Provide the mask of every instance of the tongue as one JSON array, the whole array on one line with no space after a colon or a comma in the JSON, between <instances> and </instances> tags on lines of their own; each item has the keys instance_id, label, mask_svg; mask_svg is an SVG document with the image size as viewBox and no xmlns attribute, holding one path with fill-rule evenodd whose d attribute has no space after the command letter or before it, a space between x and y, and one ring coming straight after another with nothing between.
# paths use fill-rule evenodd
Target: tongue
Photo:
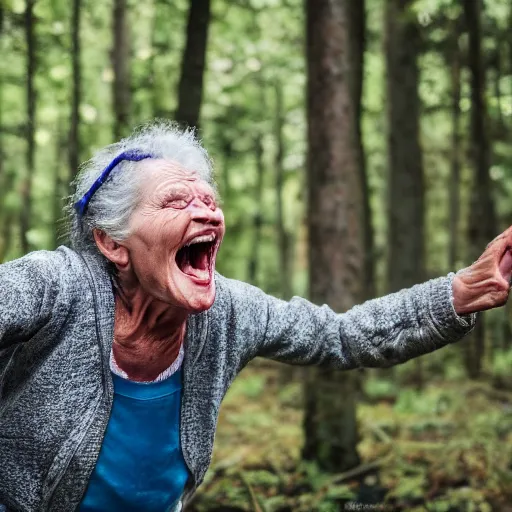
<instances>
[{"instance_id":1,"label":"tongue","mask_svg":"<svg viewBox=\"0 0 512 512\"><path fill-rule=\"evenodd\" d=\"M186 261L181 269L184 273L200 280L207 280L210 278L210 274L208 269L204 269L195 268L191 265L190 261Z\"/></svg>"}]
</instances>

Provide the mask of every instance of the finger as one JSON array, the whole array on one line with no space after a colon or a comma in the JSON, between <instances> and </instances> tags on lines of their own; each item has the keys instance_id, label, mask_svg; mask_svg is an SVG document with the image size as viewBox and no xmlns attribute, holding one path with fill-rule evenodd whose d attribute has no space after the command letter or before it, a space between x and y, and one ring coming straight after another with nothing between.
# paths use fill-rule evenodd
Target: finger
<instances>
[{"instance_id":1,"label":"finger","mask_svg":"<svg viewBox=\"0 0 512 512\"><path fill-rule=\"evenodd\" d=\"M502 240L509 240L509 238L512 242L512 226L508 226L510 227L508 228L493 239L487 246L488 247L496 243L497 241Z\"/></svg>"},{"instance_id":2,"label":"finger","mask_svg":"<svg viewBox=\"0 0 512 512\"><path fill-rule=\"evenodd\" d=\"M512 247L512 231L507 230L493 240L486 248L491 250L494 254L498 254L500 258L504 253L508 247Z\"/></svg>"},{"instance_id":3,"label":"finger","mask_svg":"<svg viewBox=\"0 0 512 512\"><path fill-rule=\"evenodd\" d=\"M510 228L503 233L504 235L504 237L508 242L512 247L512 229Z\"/></svg>"},{"instance_id":4,"label":"finger","mask_svg":"<svg viewBox=\"0 0 512 512\"><path fill-rule=\"evenodd\" d=\"M502 240L504 236L503 233L496 237L490 242L486 245L486 250L495 245L498 241Z\"/></svg>"},{"instance_id":5,"label":"finger","mask_svg":"<svg viewBox=\"0 0 512 512\"><path fill-rule=\"evenodd\" d=\"M501 275L506 281L506 282L510 284L512 277L512 252L510 247L507 247L499 262L499 270Z\"/></svg>"}]
</instances>

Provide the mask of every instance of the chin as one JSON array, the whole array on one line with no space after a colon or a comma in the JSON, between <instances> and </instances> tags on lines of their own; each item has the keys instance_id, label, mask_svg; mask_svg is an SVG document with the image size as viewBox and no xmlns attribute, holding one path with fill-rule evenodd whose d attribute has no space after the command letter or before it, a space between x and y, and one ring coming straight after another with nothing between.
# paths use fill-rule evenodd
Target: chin
<instances>
[{"instance_id":1,"label":"chin","mask_svg":"<svg viewBox=\"0 0 512 512\"><path fill-rule=\"evenodd\" d=\"M216 290L214 276L207 282L196 282L188 276L181 275L173 281L173 286L170 286L170 294L173 298L172 303L179 305L182 308L193 314L202 312L211 308L215 300Z\"/></svg>"},{"instance_id":2,"label":"chin","mask_svg":"<svg viewBox=\"0 0 512 512\"><path fill-rule=\"evenodd\" d=\"M208 288L208 290L202 293L197 294L192 300L186 297L188 304L188 309L193 313L199 313L207 310L211 308L215 300L215 284L212 278L212 281Z\"/></svg>"}]
</instances>

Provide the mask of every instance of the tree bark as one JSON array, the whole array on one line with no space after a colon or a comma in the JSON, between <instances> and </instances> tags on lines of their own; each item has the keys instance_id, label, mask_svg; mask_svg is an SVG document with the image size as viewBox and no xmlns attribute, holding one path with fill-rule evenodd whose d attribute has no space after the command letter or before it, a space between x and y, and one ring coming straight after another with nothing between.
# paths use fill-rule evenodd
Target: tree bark
<instances>
[{"instance_id":1,"label":"tree bark","mask_svg":"<svg viewBox=\"0 0 512 512\"><path fill-rule=\"evenodd\" d=\"M253 243L250 260L249 261L249 282L252 284L257 285L258 272L258 259L261 242L261 234L263 219L262 197L263 192L264 169L262 135L258 134L255 139L254 143L255 157L257 172L257 180L255 192L255 200L256 208L253 221Z\"/></svg>"},{"instance_id":2,"label":"tree bark","mask_svg":"<svg viewBox=\"0 0 512 512\"><path fill-rule=\"evenodd\" d=\"M348 8L350 0L306 0L307 63L308 175L309 284L311 300L316 303L328 303L335 311L343 312L363 299L364 246L361 179L360 172L358 130L351 78L354 71L350 46ZM356 466L359 461L356 445L358 440L355 409L356 372L341 373L312 368L305 386L305 442L303 453L305 459L316 461L321 468L328 471L343 471Z\"/></svg>"},{"instance_id":3,"label":"tree bark","mask_svg":"<svg viewBox=\"0 0 512 512\"><path fill-rule=\"evenodd\" d=\"M81 0L73 0L72 13L71 28L72 50L71 48L72 71L72 94L71 107L70 126L68 142L69 176L69 183L74 179L78 171L79 164L80 142L79 135L80 115L81 85L81 53L80 36Z\"/></svg>"},{"instance_id":4,"label":"tree bark","mask_svg":"<svg viewBox=\"0 0 512 512\"><path fill-rule=\"evenodd\" d=\"M502 133L506 131L506 125L504 119L502 101L501 81L502 75L502 59L501 55L500 46L499 45L495 52L495 69L493 85L494 85L494 94L496 99L497 115L497 128L495 131L502 136Z\"/></svg>"},{"instance_id":5,"label":"tree bark","mask_svg":"<svg viewBox=\"0 0 512 512\"><path fill-rule=\"evenodd\" d=\"M290 234L287 230L284 218L283 196L284 176L284 161L285 147L283 130L284 120L284 113L282 83L276 82L274 87L275 91L276 108L275 127L276 152L274 161L276 176L276 218L279 253L279 263L280 285L281 296L286 300L290 299L292 295L291 261L290 260L291 238Z\"/></svg>"},{"instance_id":6,"label":"tree bark","mask_svg":"<svg viewBox=\"0 0 512 512\"><path fill-rule=\"evenodd\" d=\"M203 89L203 79L206 63L206 54L208 33L210 18L210 0L190 0L190 5L186 37L186 44L182 60L180 80L178 90L178 105L175 116L176 120L184 125L199 128L199 120Z\"/></svg>"},{"instance_id":7,"label":"tree bark","mask_svg":"<svg viewBox=\"0 0 512 512\"><path fill-rule=\"evenodd\" d=\"M409 11L412 0L389 0L386 5L386 52L387 74L386 78L388 117L388 165L389 169L388 210L389 253L388 262L388 291L392 292L408 287L423 280L425 275L424 254L424 183L422 155L419 139L420 102L418 91L419 72L417 59L419 54L419 32L416 20Z\"/></svg>"},{"instance_id":8,"label":"tree bark","mask_svg":"<svg viewBox=\"0 0 512 512\"><path fill-rule=\"evenodd\" d=\"M425 279L424 217L425 199L422 153L419 139L420 113L418 56L420 51L420 35L416 17L409 11L413 0L387 0L385 17L386 57L387 70L386 81L388 116L388 243L389 249L387 270L388 280L388 292L394 292L411 286ZM415 383L419 389L423 384L422 360L418 358L415 362Z\"/></svg>"},{"instance_id":9,"label":"tree bark","mask_svg":"<svg viewBox=\"0 0 512 512\"><path fill-rule=\"evenodd\" d=\"M353 2L348 2L348 8L350 39L351 63L353 70L351 74L352 78L352 93L355 109L358 148L359 154L358 159L362 193L363 197L362 204L364 235L364 291L366 299L372 298L376 295L375 276L375 262L374 233L370 200L370 191L366 166L362 130L362 103L364 68L364 57L366 46L366 9L365 0L360 0Z\"/></svg>"},{"instance_id":10,"label":"tree bark","mask_svg":"<svg viewBox=\"0 0 512 512\"><path fill-rule=\"evenodd\" d=\"M5 177L4 156L3 135L2 131L3 123L3 94L4 90L3 85L3 74L0 74L0 222L1 220L1 214L3 199L3 194L6 192L4 183ZM0 2L0 54L3 54L5 50L3 45L4 41L3 37L4 23L4 7Z\"/></svg>"},{"instance_id":11,"label":"tree bark","mask_svg":"<svg viewBox=\"0 0 512 512\"><path fill-rule=\"evenodd\" d=\"M34 22L34 16L33 12L35 0L26 0L24 16L24 21L26 45L26 113L27 117L26 136L27 147L26 150L26 172L21 191L22 201L20 220L21 236L21 246L23 254L28 253L31 248L27 236L31 223L32 197L32 185L34 172L35 144L35 127L36 93L34 85L34 78L36 66Z\"/></svg>"},{"instance_id":12,"label":"tree bark","mask_svg":"<svg viewBox=\"0 0 512 512\"><path fill-rule=\"evenodd\" d=\"M464 0L463 4L466 24L469 35L468 63L471 77L471 132L470 155L474 170L474 181L472 189L470 205L468 237L470 258L474 260L480 255L487 243L496 236L497 226L496 216L489 173L491 150L487 122L487 109L485 95L485 72L482 60L481 0ZM485 332L484 323L481 314L477 326L465 343L466 365L467 373L470 378L478 378L481 372L481 367L485 349Z\"/></svg>"},{"instance_id":13,"label":"tree bark","mask_svg":"<svg viewBox=\"0 0 512 512\"><path fill-rule=\"evenodd\" d=\"M153 0L154 11L151 29L151 39L152 53L148 63L148 71L149 83L151 87L151 104L153 116L157 118L172 117L172 113L164 107L165 101L159 87L158 78L158 70L161 65L156 58L158 56L166 55L170 52L170 47L168 38L162 39L162 34L168 34L168 18L172 15L169 4L167 0Z\"/></svg>"},{"instance_id":14,"label":"tree bark","mask_svg":"<svg viewBox=\"0 0 512 512\"><path fill-rule=\"evenodd\" d=\"M113 32L114 36L112 56L112 62L114 71L113 92L114 120L114 138L118 140L129 133L130 129L131 105L131 83L130 60L130 47L131 33L128 21L128 13L127 0L114 0L113 9Z\"/></svg>"},{"instance_id":15,"label":"tree bark","mask_svg":"<svg viewBox=\"0 0 512 512\"><path fill-rule=\"evenodd\" d=\"M4 75L0 74L0 191L2 190L1 185L4 178L4 157L3 146L2 133L1 129L3 124L3 76ZM4 15L4 7L0 2L0 52L3 53L4 51L3 43ZM1 202L0 207L1 209Z\"/></svg>"},{"instance_id":16,"label":"tree bark","mask_svg":"<svg viewBox=\"0 0 512 512\"><path fill-rule=\"evenodd\" d=\"M450 54L451 79L452 101L452 130L451 153L451 166L449 188L449 210L450 214L449 223L449 231L450 235L449 244L449 269L456 270L458 263L459 237L460 205L460 157L461 145L460 124L461 110L460 112L461 89L461 58L459 46L459 30L456 28Z\"/></svg>"},{"instance_id":17,"label":"tree bark","mask_svg":"<svg viewBox=\"0 0 512 512\"><path fill-rule=\"evenodd\" d=\"M55 134L55 157L53 183L53 197L52 206L54 223L54 227L52 245L55 250L60 244L61 240L64 236L62 221L63 201L66 186L69 186L69 179L63 177L63 162L65 158L67 146L69 145L69 132L67 142L66 139L65 124L64 119L59 119L57 128ZM69 149L67 157L69 158Z\"/></svg>"},{"instance_id":18,"label":"tree bark","mask_svg":"<svg viewBox=\"0 0 512 512\"><path fill-rule=\"evenodd\" d=\"M4 261L10 249L11 244L12 240L12 228L13 230L12 222L13 220L11 212L7 212L3 219L3 225L1 230L0 245L0 264Z\"/></svg>"},{"instance_id":19,"label":"tree bark","mask_svg":"<svg viewBox=\"0 0 512 512\"><path fill-rule=\"evenodd\" d=\"M4 161L5 156L4 152L3 135L2 130L4 117L2 108L3 106L3 75L0 73L0 262L1 264L4 260L9 248L11 240L12 214L6 210L4 199L12 185L12 175L8 175L5 170ZM0 54L4 53L4 41L3 36L5 12L4 7L0 2Z\"/></svg>"}]
</instances>

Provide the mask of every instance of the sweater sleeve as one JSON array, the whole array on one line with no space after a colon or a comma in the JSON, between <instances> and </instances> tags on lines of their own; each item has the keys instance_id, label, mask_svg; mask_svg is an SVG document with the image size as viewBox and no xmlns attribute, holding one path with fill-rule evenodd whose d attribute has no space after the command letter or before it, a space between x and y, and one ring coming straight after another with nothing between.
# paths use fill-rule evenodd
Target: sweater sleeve
<instances>
[{"instance_id":1,"label":"sweater sleeve","mask_svg":"<svg viewBox=\"0 0 512 512\"><path fill-rule=\"evenodd\" d=\"M350 369L360 367L387 367L433 351L462 338L473 328L476 314L460 318L453 308L452 284L453 273L446 277L438 278L399 292L366 302L340 314L333 312L327 305L317 306L304 299L296 297L287 302L266 295L259 289L238 281L226 280L231 297L231 316L229 323L234 328L228 335L234 337L238 347L243 346L245 362L254 357L261 356L292 364L305 365L324 365L339 369Z\"/></svg>"},{"instance_id":2,"label":"sweater sleeve","mask_svg":"<svg viewBox=\"0 0 512 512\"><path fill-rule=\"evenodd\" d=\"M62 254L57 252L37 251L16 260L0 265L0 351L18 343L24 342L29 339L50 320L52 314L54 302L59 291L59 270L58 266L61 262Z\"/></svg>"}]
</instances>

